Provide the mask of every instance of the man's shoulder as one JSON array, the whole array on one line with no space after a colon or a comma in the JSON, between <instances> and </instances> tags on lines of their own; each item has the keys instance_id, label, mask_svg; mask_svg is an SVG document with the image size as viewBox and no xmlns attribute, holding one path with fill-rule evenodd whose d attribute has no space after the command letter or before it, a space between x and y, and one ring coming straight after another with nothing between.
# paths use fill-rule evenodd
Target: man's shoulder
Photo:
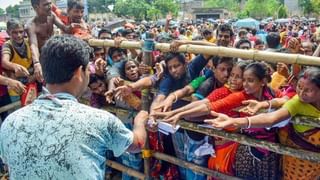
<instances>
[{"instance_id":1,"label":"man's shoulder","mask_svg":"<svg viewBox=\"0 0 320 180\"><path fill-rule=\"evenodd\" d=\"M75 106L79 106L75 108L79 108L81 112L81 114L85 114L93 118L103 119L106 118L110 119L111 118L116 118L116 119L118 118L109 112L105 110L95 108L84 104L79 103Z\"/></svg>"},{"instance_id":2,"label":"man's shoulder","mask_svg":"<svg viewBox=\"0 0 320 180\"><path fill-rule=\"evenodd\" d=\"M35 17L34 17L30 19L26 22L25 27L26 30L30 30L31 28L34 29L36 25L35 21Z\"/></svg>"}]
</instances>

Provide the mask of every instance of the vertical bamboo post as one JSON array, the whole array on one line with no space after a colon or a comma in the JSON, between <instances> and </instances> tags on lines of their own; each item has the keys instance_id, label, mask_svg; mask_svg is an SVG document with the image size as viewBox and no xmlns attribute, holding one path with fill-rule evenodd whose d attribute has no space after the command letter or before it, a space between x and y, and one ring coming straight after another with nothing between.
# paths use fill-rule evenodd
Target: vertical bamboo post
<instances>
[{"instance_id":1,"label":"vertical bamboo post","mask_svg":"<svg viewBox=\"0 0 320 180\"><path fill-rule=\"evenodd\" d=\"M153 34L152 34L148 32L146 34L146 39L144 42L143 49L142 47L143 53L143 57L142 59L143 63L147 65L152 67L152 52L154 45ZM150 164L150 148L149 144L148 131L147 134L146 141L144 149L142 153L142 157L144 158L144 169L145 177L147 180L151 179ZM151 101L150 97L149 92L150 89L143 89L142 94L142 110L144 110L149 111L151 102L149 101Z\"/></svg>"}]
</instances>

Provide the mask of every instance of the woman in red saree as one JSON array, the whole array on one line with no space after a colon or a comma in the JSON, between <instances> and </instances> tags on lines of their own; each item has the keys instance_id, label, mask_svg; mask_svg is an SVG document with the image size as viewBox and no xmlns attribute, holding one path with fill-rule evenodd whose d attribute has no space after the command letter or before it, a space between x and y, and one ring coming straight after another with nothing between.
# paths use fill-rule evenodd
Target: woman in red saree
<instances>
[{"instance_id":1,"label":"woman in red saree","mask_svg":"<svg viewBox=\"0 0 320 180\"><path fill-rule=\"evenodd\" d=\"M196 117L209 114L210 110L223 113L226 113L236 108L241 107L243 101L252 99L260 101L269 100L281 96L281 92L276 92L269 88L267 85L271 78L266 66L262 63L252 63L246 67L243 76L243 85L244 91L233 93L226 97L217 101L207 103L205 107L198 106L190 110L183 111L170 117L165 117L164 121L169 123L176 124L180 118L192 117ZM235 176L246 179L277 179L279 166L279 156L276 154L260 148L256 148L243 145L240 145L237 151L235 161ZM275 128L268 129L264 128L250 128L248 129L243 129L242 133L252 137L273 142L277 141ZM240 114L242 117L244 114Z\"/></svg>"},{"instance_id":2,"label":"woman in red saree","mask_svg":"<svg viewBox=\"0 0 320 180\"><path fill-rule=\"evenodd\" d=\"M204 100L198 101L193 102L183 107L168 112L156 114L159 116L168 116L178 114L187 110L198 109L199 105L202 108L207 108L207 103L216 101L225 97L229 95L234 92L242 91L243 77L244 68L249 64L245 62L239 62L234 65L230 74L228 81L224 86L213 91ZM208 165L210 169L213 169L226 174L230 175L234 175L234 160L235 154L238 144L234 142L225 140L220 138L215 138L215 157L209 158ZM233 111L228 111L227 114L232 117L238 117L240 113ZM229 128L228 131L235 131L235 129Z\"/></svg>"}]
</instances>

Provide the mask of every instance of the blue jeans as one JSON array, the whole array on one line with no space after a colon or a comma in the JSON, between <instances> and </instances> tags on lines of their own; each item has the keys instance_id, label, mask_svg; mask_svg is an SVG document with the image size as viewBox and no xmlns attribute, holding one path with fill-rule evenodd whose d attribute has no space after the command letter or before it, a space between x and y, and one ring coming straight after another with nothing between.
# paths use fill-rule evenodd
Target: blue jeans
<instances>
[{"instance_id":1,"label":"blue jeans","mask_svg":"<svg viewBox=\"0 0 320 180\"><path fill-rule=\"evenodd\" d=\"M122 164L126 166L136 170L142 172L143 160L141 154L142 153L134 153L124 152L120 157ZM133 177L132 177L127 174L123 173L122 174L122 180L133 180L138 179ZM132 130L133 128L132 124L130 123L126 123L124 124L128 129Z\"/></svg>"},{"instance_id":2,"label":"blue jeans","mask_svg":"<svg viewBox=\"0 0 320 180\"><path fill-rule=\"evenodd\" d=\"M190 138L185 131L181 132L180 133L179 131L174 134L172 134L172 139L176 155L178 158L204 167L207 167L208 157L210 156L198 156L194 154L195 150L197 149L206 142L205 139L199 140L201 141L196 141ZM206 175L199 173L197 173L189 169L179 167L179 171L181 178L181 179L192 180L206 180Z\"/></svg>"},{"instance_id":3,"label":"blue jeans","mask_svg":"<svg viewBox=\"0 0 320 180\"><path fill-rule=\"evenodd\" d=\"M142 166L143 162L141 155L141 153L132 153L126 152L120 156L121 160L122 160L122 164L126 166L141 172L142 170ZM122 174L122 180L133 180L138 179L133 177L132 177L127 174L123 173Z\"/></svg>"}]
</instances>

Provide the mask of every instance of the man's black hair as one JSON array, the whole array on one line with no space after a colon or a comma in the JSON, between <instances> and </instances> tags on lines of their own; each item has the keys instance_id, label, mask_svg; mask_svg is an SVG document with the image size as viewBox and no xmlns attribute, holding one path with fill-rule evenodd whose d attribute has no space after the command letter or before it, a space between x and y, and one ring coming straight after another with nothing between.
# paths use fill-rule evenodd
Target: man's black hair
<instances>
[{"instance_id":1,"label":"man's black hair","mask_svg":"<svg viewBox=\"0 0 320 180\"><path fill-rule=\"evenodd\" d=\"M15 19L9 19L6 24L7 30L8 31L21 27L23 27L23 24L19 21Z\"/></svg>"},{"instance_id":2,"label":"man's black hair","mask_svg":"<svg viewBox=\"0 0 320 180\"><path fill-rule=\"evenodd\" d=\"M251 42L247 39L240 39L235 45L236 48L239 49L241 44L246 43L250 44L249 45L249 48L251 48Z\"/></svg>"},{"instance_id":3,"label":"man's black hair","mask_svg":"<svg viewBox=\"0 0 320 180\"><path fill-rule=\"evenodd\" d=\"M31 3L32 7L35 7L37 4L38 6L41 0L31 0Z\"/></svg>"},{"instance_id":4,"label":"man's black hair","mask_svg":"<svg viewBox=\"0 0 320 180\"><path fill-rule=\"evenodd\" d=\"M213 66L216 67L220 64L225 63L233 65L234 61L234 59L230 57L225 57L215 56L212 58Z\"/></svg>"},{"instance_id":5,"label":"man's black hair","mask_svg":"<svg viewBox=\"0 0 320 180\"><path fill-rule=\"evenodd\" d=\"M74 74L74 73L81 65L84 72L89 62L90 56L92 56L92 50L89 45L80 39L70 35L57 35L59 36L54 36L49 39L42 48L40 58L41 66L42 64L43 75L45 82L49 84L61 84L70 81Z\"/></svg>"},{"instance_id":6,"label":"man's black hair","mask_svg":"<svg viewBox=\"0 0 320 180\"><path fill-rule=\"evenodd\" d=\"M106 33L110 34L111 36L112 34L111 30L104 28L103 28L99 31L98 36L98 38L100 38L101 34Z\"/></svg>"},{"instance_id":7,"label":"man's black hair","mask_svg":"<svg viewBox=\"0 0 320 180\"><path fill-rule=\"evenodd\" d=\"M229 31L230 33L230 39L234 34L233 30L230 24L222 24L218 26L217 33L216 33L218 37L219 33L220 32L224 32Z\"/></svg>"},{"instance_id":8,"label":"man's black hair","mask_svg":"<svg viewBox=\"0 0 320 180\"><path fill-rule=\"evenodd\" d=\"M89 81L88 87L89 86L93 83L95 83L99 81L99 80L103 82L104 82L104 78L96 75L97 74L90 74Z\"/></svg>"},{"instance_id":9,"label":"man's black hair","mask_svg":"<svg viewBox=\"0 0 320 180\"><path fill-rule=\"evenodd\" d=\"M122 53L126 54L126 50L124 49L119 48L115 47L110 47L108 50L108 54L111 59L112 57L112 55L116 52Z\"/></svg>"},{"instance_id":10,"label":"man's black hair","mask_svg":"<svg viewBox=\"0 0 320 180\"><path fill-rule=\"evenodd\" d=\"M67 5L68 10L71 10L72 8L79 9L84 9L84 5L82 0L68 0Z\"/></svg>"},{"instance_id":11,"label":"man's black hair","mask_svg":"<svg viewBox=\"0 0 320 180\"><path fill-rule=\"evenodd\" d=\"M165 63L168 64L169 61L175 58L177 58L180 63L184 64L186 63L185 58L185 56L181 53L168 53L165 59Z\"/></svg>"},{"instance_id":12,"label":"man's black hair","mask_svg":"<svg viewBox=\"0 0 320 180\"><path fill-rule=\"evenodd\" d=\"M266 37L266 40L268 48L277 48L279 46L280 42L280 37L279 33L274 32L270 32Z\"/></svg>"}]
</instances>

